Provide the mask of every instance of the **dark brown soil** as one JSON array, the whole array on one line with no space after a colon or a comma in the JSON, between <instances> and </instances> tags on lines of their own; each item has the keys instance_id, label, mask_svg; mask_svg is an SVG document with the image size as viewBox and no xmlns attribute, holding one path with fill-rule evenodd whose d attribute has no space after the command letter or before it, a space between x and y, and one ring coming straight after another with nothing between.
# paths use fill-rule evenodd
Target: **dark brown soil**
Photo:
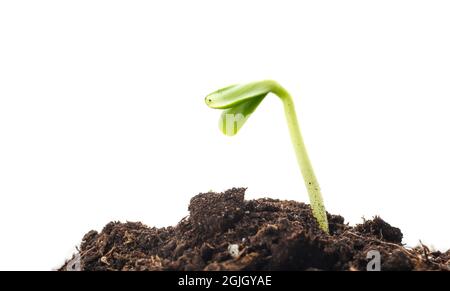
<instances>
[{"instance_id":1,"label":"dark brown soil","mask_svg":"<svg viewBox=\"0 0 450 291\"><path fill-rule=\"evenodd\" d=\"M408 249L401 245L402 235L400 229L393 227L378 217L353 227L344 224L344 218L336 215L328 215L330 226L330 235L323 233L312 216L309 205L293 201L283 201L271 199L244 200L245 188L234 188L223 193L208 193L200 194L192 198L189 206L190 216L181 220L176 227L158 228L148 227L141 223L126 222L128 223L112 222L105 226L102 232L90 231L84 236L78 253L60 269L67 270L77 268L83 270L366 270L369 259L365 259L369 250L379 251L381 258L381 270L450 270L450 253L432 252L425 246Z\"/></svg>"}]
</instances>

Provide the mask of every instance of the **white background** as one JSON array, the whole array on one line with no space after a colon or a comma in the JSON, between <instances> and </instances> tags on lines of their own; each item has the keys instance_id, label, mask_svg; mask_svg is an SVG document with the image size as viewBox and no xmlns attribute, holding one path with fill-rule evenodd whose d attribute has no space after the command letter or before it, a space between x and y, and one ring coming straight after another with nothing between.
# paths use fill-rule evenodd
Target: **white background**
<instances>
[{"instance_id":1,"label":"white background","mask_svg":"<svg viewBox=\"0 0 450 291\"><path fill-rule=\"evenodd\" d=\"M448 225L450 158L450 5L448 1L158 1L110 1L2 1L0 5L0 269L54 269L68 258L85 233L92 229L99 230L111 220L140 221L152 226L174 225L187 213L188 202L193 195L211 189L219 191L235 186L248 186L247 198L267 197L308 201L291 145L280 102L273 96L267 97L236 138L224 137L216 127L220 112L208 108L202 100L207 93L229 84L270 78L278 81L294 95L305 140L322 189L328 211L343 215L351 225L377 214L404 231L404 243L414 247L420 240L442 250L450 248Z\"/></svg>"}]
</instances>

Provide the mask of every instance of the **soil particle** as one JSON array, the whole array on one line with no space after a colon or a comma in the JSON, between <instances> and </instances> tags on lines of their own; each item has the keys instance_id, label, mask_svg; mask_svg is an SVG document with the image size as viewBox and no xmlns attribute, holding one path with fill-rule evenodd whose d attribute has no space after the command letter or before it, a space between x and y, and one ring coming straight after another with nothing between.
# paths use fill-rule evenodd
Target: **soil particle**
<instances>
[{"instance_id":1,"label":"soil particle","mask_svg":"<svg viewBox=\"0 0 450 291\"><path fill-rule=\"evenodd\" d=\"M378 238L388 242L401 243L403 235L399 228L393 227L376 215L373 220L367 220L362 224L358 225L355 229L357 231L364 234L370 234L375 236Z\"/></svg>"},{"instance_id":2,"label":"soil particle","mask_svg":"<svg viewBox=\"0 0 450 291\"><path fill-rule=\"evenodd\" d=\"M101 232L90 231L83 237L78 254L59 269L64 270L71 268L74 258L79 258L81 270L99 271L112 270L136 271L151 270L366 270L368 262L367 255L369 251L379 251L381 260L381 270L450 270L450 253L432 252L424 245L409 250L401 244L403 236L399 228L393 227L379 217L366 221L354 227L346 225L342 216L328 214L330 234L323 233L312 216L310 206L301 202L276 200L267 198L248 201L244 199L245 188L234 188L222 193L203 193L192 198L189 207L190 215L182 220L174 227L159 228L149 227L139 222L109 222Z\"/></svg>"}]
</instances>

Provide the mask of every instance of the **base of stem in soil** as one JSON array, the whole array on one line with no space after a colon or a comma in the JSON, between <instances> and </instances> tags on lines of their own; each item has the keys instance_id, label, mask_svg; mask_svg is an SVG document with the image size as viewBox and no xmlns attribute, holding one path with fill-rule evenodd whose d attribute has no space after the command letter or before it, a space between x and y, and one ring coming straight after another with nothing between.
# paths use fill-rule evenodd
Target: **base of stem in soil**
<instances>
[{"instance_id":1,"label":"base of stem in soil","mask_svg":"<svg viewBox=\"0 0 450 291\"><path fill-rule=\"evenodd\" d=\"M369 251L380 252L381 270L450 270L450 250L444 253L437 251L432 252L425 246L406 248L401 243L403 235L399 229L390 225L378 217L353 227L345 224L342 216L328 214L330 231L329 235L322 231L313 217L309 205L294 201L283 201L271 199L244 200L245 188L234 188L222 193L203 193L192 198L189 207L190 215L182 220L174 227L159 228L149 227L139 222L112 222L106 225L101 232L91 231L84 236L78 252L59 269L61 270L203 270L366 270L369 259L366 257Z\"/></svg>"}]
</instances>

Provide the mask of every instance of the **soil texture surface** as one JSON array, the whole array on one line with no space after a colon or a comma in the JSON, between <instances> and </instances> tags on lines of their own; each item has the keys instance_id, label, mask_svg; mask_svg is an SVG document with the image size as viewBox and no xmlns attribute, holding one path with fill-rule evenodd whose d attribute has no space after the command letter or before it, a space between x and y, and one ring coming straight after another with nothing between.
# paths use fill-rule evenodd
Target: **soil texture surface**
<instances>
[{"instance_id":1,"label":"soil texture surface","mask_svg":"<svg viewBox=\"0 0 450 291\"><path fill-rule=\"evenodd\" d=\"M392 226L378 216L353 227L346 224L341 216L328 214L330 235L320 230L316 221L312 216L310 206L301 202L270 199L244 200L245 188L234 188L222 193L202 193L192 198L188 207L190 214L176 225L163 228L149 227L139 222L110 222L99 232L92 230L83 237L78 253L65 263L59 270L113 271L178 270L334 270L364 271L368 268L376 268L376 261L379 255L381 271L402 270L450 270L450 250L446 252L432 251L424 245L413 248L408 248L402 245L402 233L400 229Z\"/></svg>"}]
</instances>

